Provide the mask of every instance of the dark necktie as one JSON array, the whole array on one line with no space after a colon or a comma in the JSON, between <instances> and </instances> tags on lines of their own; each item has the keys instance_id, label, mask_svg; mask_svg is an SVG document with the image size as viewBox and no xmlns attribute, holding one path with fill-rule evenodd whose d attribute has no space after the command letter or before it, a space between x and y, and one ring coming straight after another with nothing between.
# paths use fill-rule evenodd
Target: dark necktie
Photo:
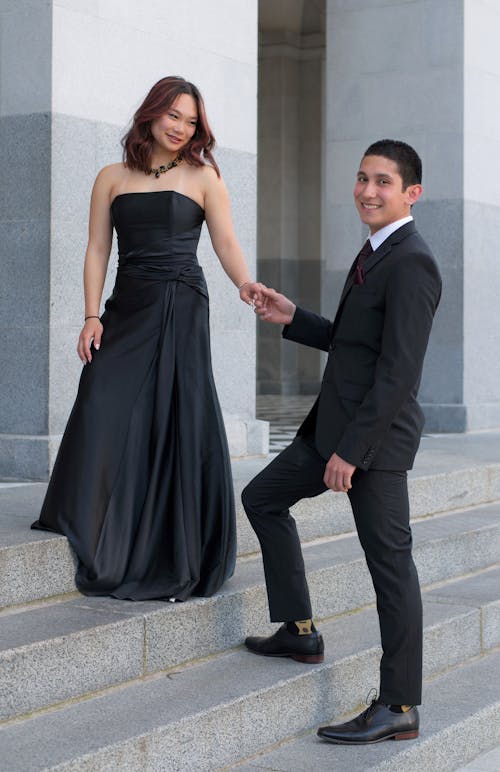
<instances>
[{"instance_id":1,"label":"dark necktie","mask_svg":"<svg viewBox=\"0 0 500 772\"><path fill-rule=\"evenodd\" d=\"M369 239L368 238L360 251L356 259L355 275L354 279L354 283L359 285L364 283L365 279L365 275L363 267L365 259L372 254L373 250Z\"/></svg>"}]
</instances>

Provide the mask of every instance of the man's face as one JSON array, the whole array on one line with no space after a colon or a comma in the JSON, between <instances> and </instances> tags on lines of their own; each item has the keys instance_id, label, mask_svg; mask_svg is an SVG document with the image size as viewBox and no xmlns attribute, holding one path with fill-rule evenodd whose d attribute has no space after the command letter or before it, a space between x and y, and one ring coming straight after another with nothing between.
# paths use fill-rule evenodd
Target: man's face
<instances>
[{"instance_id":1,"label":"man's face","mask_svg":"<svg viewBox=\"0 0 500 772\"><path fill-rule=\"evenodd\" d=\"M371 234L388 225L410 214L411 205L417 201L423 191L421 185L410 185L404 191L402 178L399 173L396 162L382 156L371 155L363 157L357 176L357 180L354 190L354 201L362 222L368 225Z\"/></svg>"}]
</instances>

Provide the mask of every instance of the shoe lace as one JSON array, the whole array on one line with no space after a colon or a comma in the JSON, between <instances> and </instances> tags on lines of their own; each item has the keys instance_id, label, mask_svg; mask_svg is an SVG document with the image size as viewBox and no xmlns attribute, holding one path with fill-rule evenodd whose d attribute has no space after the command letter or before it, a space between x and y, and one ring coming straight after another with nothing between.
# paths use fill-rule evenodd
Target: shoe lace
<instances>
[{"instance_id":1,"label":"shoe lace","mask_svg":"<svg viewBox=\"0 0 500 772\"><path fill-rule=\"evenodd\" d=\"M365 702L369 706L363 711L362 716L364 719L368 718L375 708L378 703L378 697L376 688L371 688L367 695Z\"/></svg>"}]
</instances>

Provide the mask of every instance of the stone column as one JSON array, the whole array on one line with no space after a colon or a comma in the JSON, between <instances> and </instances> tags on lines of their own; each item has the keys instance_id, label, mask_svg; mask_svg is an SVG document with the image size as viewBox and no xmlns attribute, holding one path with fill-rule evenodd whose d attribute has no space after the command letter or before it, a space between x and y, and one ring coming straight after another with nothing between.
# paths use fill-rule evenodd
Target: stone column
<instances>
[{"instance_id":1,"label":"stone column","mask_svg":"<svg viewBox=\"0 0 500 772\"><path fill-rule=\"evenodd\" d=\"M1 340L0 371L0 475L7 477L41 476L47 468L49 407L48 400L49 372L50 260L51 130L52 66L52 12L48 3L1 0L0 5L0 217L0 336Z\"/></svg>"},{"instance_id":2,"label":"stone column","mask_svg":"<svg viewBox=\"0 0 500 772\"><path fill-rule=\"evenodd\" d=\"M494 0L464 0L464 150L463 261L463 402L466 408L466 428L480 429L500 426L500 293L499 266L500 204L497 174L500 156L500 60L498 54L498 37L500 29L500 4Z\"/></svg>"},{"instance_id":3,"label":"stone column","mask_svg":"<svg viewBox=\"0 0 500 772\"><path fill-rule=\"evenodd\" d=\"M309 308L317 308L320 294L322 139L323 101L324 34L287 29L261 29L259 51L259 198L258 205L259 239L258 246L259 276L264 283L283 292L299 304ZM320 357L318 352L310 348L290 345L281 339L281 328L262 323L259 328L259 355L258 388L261 394L312 394L318 391L320 380ZM291 22L283 15L283 26Z\"/></svg>"},{"instance_id":4,"label":"stone column","mask_svg":"<svg viewBox=\"0 0 500 772\"><path fill-rule=\"evenodd\" d=\"M366 236L352 203L353 184L362 153L373 140L388 137L408 141L421 154L424 170L424 196L414 208L415 223L435 253L443 274L444 289L426 360L420 396L427 417L427 431L461 431L500 425L499 375L500 307L496 297L496 239L498 232L498 207L494 172L500 140L500 112L495 98L500 76L495 32L500 26L500 9L497 3L479 0L444 0L440 3L367 0L346 3L342 0L327 0L326 127L322 291L323 312L329 316L335 307L347 269Z\"/></svg>"},{"instance_id":5,"label":"stone column","mask_svg":"<svg viewBox=\"0 0 500 772\"><path fill-rule=\"evenodd\" d=\"M0 295L0 320L4 342L0 416L0 476L46 478L76 392L81 365L74 351L83 316L82 268L87 236L88 208L93 179L102 166L121 159L120 139L134 111L154 82L167 74L180 74L199 85L218 144L217 158L231 195L235 228L254 275L255 271L257 30L257 1L225 0L216 6L197 0L187 4L158 3L62 0L40 3L33 0L0 0L2 47L0 103L2 169L8 173L0 202L0 227L4 232L1 263L7 267ZM255 318L223 271L213 251L205 227L198 256L206 272L211 299L212 350L215 375L233 456L267 451L267 425L255 420ZM117 265L114 247L103 299L109 294Z\"/></svg>"}]
</instances>

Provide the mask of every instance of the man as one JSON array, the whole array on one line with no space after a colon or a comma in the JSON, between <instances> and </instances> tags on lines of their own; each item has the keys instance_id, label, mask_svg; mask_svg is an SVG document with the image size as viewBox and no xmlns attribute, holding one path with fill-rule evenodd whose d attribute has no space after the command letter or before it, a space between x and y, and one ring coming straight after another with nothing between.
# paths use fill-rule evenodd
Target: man
<instances>
[{"instance_id":1,"label":"man","mask_svg":"<svg viewBox=\"0 0 500 772\"><path fill-rule=\"evenodd\" d=\"M400 141L382 140L370 145L361 161L354 190L354 201L362 222L369 226L370 236L350 270L333 322L294 305L290 299L268 288L256 303L256 312L265 321L284 324L284 338L329 352L318 399L302 424L294 441L243 490L242 498L245 510L261 543L271 619L285 623L269 638L249 637L245 643L252 652L267 656L283 656L306 662L323 661L323 639L314 626L298 533L288 508L302 498L316 496L328 489L348 493L358 533L376 591L383 655L381 660L379 697L360 716L344 724L318 729L319 736L334 743L363 744L388 739L410 739L418 736L422 672L422 610L419 582L411 552L412 547L407 488L407 469L411 469L425 420L416 399L427 343L441 291L441 277L431 251L415 229L410 209L421 196L421 161L414 149Z\"/></svg>"}]
</instances>

